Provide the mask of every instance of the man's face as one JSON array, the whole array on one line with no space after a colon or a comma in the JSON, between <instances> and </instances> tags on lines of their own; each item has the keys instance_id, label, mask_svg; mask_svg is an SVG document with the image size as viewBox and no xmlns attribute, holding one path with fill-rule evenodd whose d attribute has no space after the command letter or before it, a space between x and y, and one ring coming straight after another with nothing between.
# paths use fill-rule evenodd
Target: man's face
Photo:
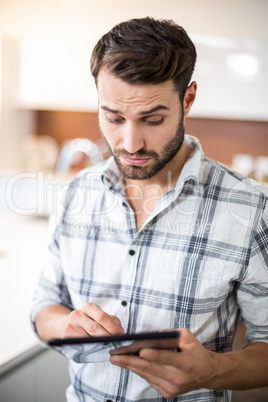
<instances>
[{"instance_id":1,"label":"man's face","mask_svg":"<svg viewBox=\"0 0 268 402\"><path fill-rule=\"evenodd\" d=\"M131 85L114 76L103 69L99 72L98 81L99 109L99 122L101 131L108 144L110 149L121 172L125 178L135 180L145 180L152 177L165 168L167 169L180 149L184 139L184 122L180 100L171 80L161 84Z\"/></svg>"}]
</instances>

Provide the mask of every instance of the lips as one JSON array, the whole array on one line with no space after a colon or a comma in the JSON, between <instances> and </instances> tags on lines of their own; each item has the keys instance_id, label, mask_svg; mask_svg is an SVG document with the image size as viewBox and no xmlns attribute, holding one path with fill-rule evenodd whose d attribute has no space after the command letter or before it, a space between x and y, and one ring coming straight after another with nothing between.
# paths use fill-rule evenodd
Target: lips
<instances>
[{"instance_id":1,"label":"lips","mask_svg":"<svg viewBox=\"0 0 268 402\"><path fill-rule=\"evenodd\" d=\"M146 164L150 159L151 158L136 158L124 157L124 161L128 164L137 166L141 166Z\"/></svg>"}]
</instances>

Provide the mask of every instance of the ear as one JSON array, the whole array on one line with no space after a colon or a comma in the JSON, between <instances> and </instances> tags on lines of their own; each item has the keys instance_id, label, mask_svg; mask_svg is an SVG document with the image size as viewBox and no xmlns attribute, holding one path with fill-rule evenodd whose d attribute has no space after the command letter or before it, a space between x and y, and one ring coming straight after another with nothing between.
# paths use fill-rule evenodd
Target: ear
<instances>
[{"instance_id":1,"label":"ear","mask_svg":"<svg viewBox=\"0 0 268 402\"><path fill-rule=\"evenodd\" d=\"M185 118L189 113L194 102L196 97L197 88L197 84L194 80L188 87L185 94L183 103L184 113Z\"/></svg>"}]
</instances>

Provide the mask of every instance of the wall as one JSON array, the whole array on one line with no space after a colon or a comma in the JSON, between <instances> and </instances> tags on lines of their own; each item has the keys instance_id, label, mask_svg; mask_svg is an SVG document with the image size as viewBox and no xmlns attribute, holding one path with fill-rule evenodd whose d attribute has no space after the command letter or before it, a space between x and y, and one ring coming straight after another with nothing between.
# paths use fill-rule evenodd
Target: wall
<instances>
[{"instance_id":1,"label":"wall","mask_svg":"<svg viewBox=\"0 0 268 402\"><path fill-rule=\"evenodd\" d=\"M17 44L13 39L0 38L1 47L0 58L1 65L0 74L0 80L2 84L0 87L0 170L11 171L18 170L21 166L21 160L22 156L20 150L20 145L24 138L33 132L34 128L34 112L29 110L23 110L16 107L14 103L16 85L17 83L16 78L18 77Z\"/></svg>"},{"instance_id":2,"label":"wall","mask_svg":"<svg viewBox=\"0 0 268 402\"><path fill-rule=\"evenodd\" d=\"M161 18L172 18L182 25L191 33L202 33L235 37L253 37L268 38L267 25L268 4L266 0L227 0L223 1L203 0L149 0L145 2L141 0L85 0L1 0L0 5L0 24L2 34L10 36L24 36L28 35L50 33L51 35L60 33L86 37L91 42L95 42L101 34L108 30L116 23L124 19L149 15Z\"/></svg>"}]
</instances>

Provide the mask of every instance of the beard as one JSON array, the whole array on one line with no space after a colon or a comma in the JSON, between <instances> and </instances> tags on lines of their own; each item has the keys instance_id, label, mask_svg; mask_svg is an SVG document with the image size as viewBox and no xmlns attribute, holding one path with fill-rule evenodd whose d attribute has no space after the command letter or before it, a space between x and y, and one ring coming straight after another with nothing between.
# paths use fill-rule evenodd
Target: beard
<instances>
[{"instance_id":1,"label":"beard","mask_svg":"<svg viewBox=\"0 0 268 402\"><path fill-rule=\"evenodd\" d=\"M128 179L137 180L144 180L149 179L158 174L175 156L180 150L182 146L184 141L185 129L183 122L183 115L180 119L175 134L172 138L162 149L159 154L152 150L146 150L142 149L134 153L129 153L123 149L118 149L112 150L104 135L102 134L112 154L117 165L119 170L124 178ZM150 158L153 162L148 166L138 166L126 165L122 164L120 160L120 156L125 157L129 157Z\"/></svg>"}]
</instances>

